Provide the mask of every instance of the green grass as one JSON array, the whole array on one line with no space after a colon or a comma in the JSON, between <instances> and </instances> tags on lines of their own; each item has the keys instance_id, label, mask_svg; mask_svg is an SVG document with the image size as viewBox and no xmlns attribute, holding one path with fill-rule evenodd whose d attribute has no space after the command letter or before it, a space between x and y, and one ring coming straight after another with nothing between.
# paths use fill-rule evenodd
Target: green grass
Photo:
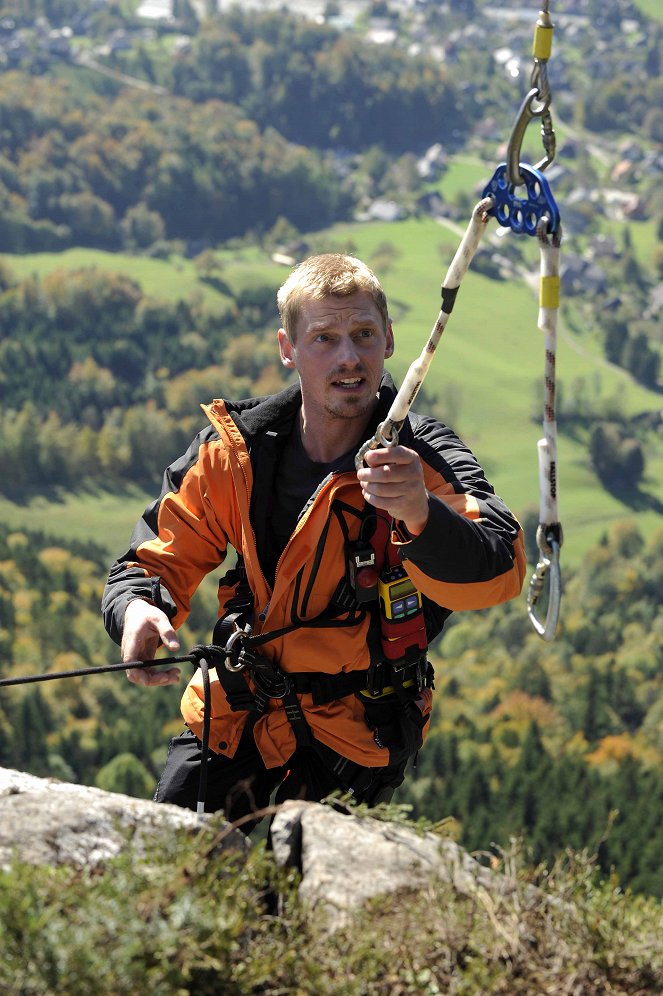
<instances>
[{"instance_id":1,"label":"green grass","mask_svg":"<svg viewBox=\"0 0 663 996\"><path fill-rule=\"evenodd\" d=\"M661 23L663 23L663 8L661 7L660 0L635 0L635 6L648 17Z\"/></svg>"},{"instance_id":2,"label":"green grass","mask_svg":"<svg viewBox=\"0 0 663 996\"><path fill-rule=\"evenodd\" d=\"M210 309L225 311L232 305L232 298L199 279L198 273L192 260L174 255L165 260L92 249L74 248L58 253L38 253L27 255L3 254L4 258L16 277L21 280L33 275L41 279L58 270L69 271L92 267L108 272L125 274L137 283L146 295L170 301L199 299ZM274 286L275 292L285 276L283 267L271 262L265 253L256 246L241 249L220 251L217 255L224 265L218 276L221 283L226 283L236 295L247 288L263 285Z\"/></svg>"},{"instance_id":3,"label":"green grass","mask_svg":"<svg viewBox=\"0 0 663 996\"><path fill-rule=\"evenodd\" d=\"M466 155L458 155L450 159L447 169L436 186L444 200L452 204L459 193L473 193L477 185L488 182L498 162L492 167L477 157Z\"/></svg>"},{"instance_id":4,"label":"green grass","mask_svg":"<svg viewBox=\"0 0 663 996\"><path fill-rule=\"evenodd\" d=\"M660 244L657 234L657 227L658 223L656 219L650 219L645 221L629 221L628 229L635 254L640 264L646 267L652 267L655 248ZM612 235L619 251L622 247L625 226L623 221L612 219L604 219L602 227L606 234Z\"/></svg>"},{"instance_id":5,"label":"green grass","mask_svg":"<svg viewBox=\"0 0 663 996\"><path fill-rule=\"evenodd\" d=\"M50 535L68 540L91 541L107 550L110 557L115 558L128 549L132 529L146 506L157 494L149 495L137 489L127 489L122 492L90 491L68 492L61 489L52 494L35 496L19 503L0 495L0 521L17 530L22 528L39 529Z\"/></svg>"},{"instance_id":6,"label":"green grass","mask_svg":"<svg viewBox=\"0 0 663 996\"><path fill-rule=\"evenodd\" d=\"M39 253L28 255L5 254L5 259L17 278L24 279L32 275L42 278L57 270L69 271L92 267L109 272L125 274L135 281L147 295L171 301L191 299L200 296L208 307L225 311L231 303L230 298L200 281L192 261L174 256L167 260L162 260L92 249L74 248L58 253Z\"/></svg>"}]
</instances>

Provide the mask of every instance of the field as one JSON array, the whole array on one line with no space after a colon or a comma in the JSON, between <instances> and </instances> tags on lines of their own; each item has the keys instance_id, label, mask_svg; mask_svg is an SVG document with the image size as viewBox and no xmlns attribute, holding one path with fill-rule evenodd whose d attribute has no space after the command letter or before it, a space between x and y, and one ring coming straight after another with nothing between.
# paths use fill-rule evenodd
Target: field
<instances>
[{"instance_id":1,"label":"field","mask_svg":"<svg viewBox=\"0 0 663 996\"><path fill-rule=\"evenodd\" d=\"M659 0L636 0L635 6L647 16L662 23L663 23L663 10L661 7Z\"/></svg>"},{"instance_id":2,"label":"field","mask_svg":"<svg viewBox=\"0 0 663 996\"><path fill-rule=\"evenodd\" d=\"M208 307L224 311L230 305L230 299L212 287L200 282L193 263L189 260L178 257L162 260L92 249L75 248L59 253L36 253L22 256L10 255L5 257L17 277L24 279L34 275L40 278L56 270L68 271L86 268L95 268L110 272L126 274L140 286L147 295L172 301L189 298L193 296L200 297Z\"/></svg>"},{"instance_id":3,"label":"field","mask_svg":"<svg viewBox=\"0 0 663 996\"><path fill-rule=\"evenodd\" d=\"M543 347L536 324L538 307L534 291L523 281L494 281L470 271L465 279L424 388L428 396L437 396L439 408L475 452L495 487L519 515L538 506L537 440L541 434ZM396 354L390 365L397 382L423 347L439 311L439 288L460 238L454 229L429 219L387 224L368 223L338 226L315 237L316 244L352 245L359 256L374 263L384 282L395 320ZM0 498L0 515L11 524L36 526L66 537L95 538L116 555L125 548L132 526L149 497L118 482L118 493L37 496L22 506ZM561 436L559 443L560 513L565 533L564 562L576 565L612 522L634 516L645 535L661 524L661 517L644 502L637 512L603 490L590 469L584 442ZM151 295L188 298L203 294L211 305L226 308L229 299L201 282L192 261L175 258L165 261L87 250L71 250L65 253L6 258L17 276L90 266L128 273ZM660 408L660 398L634 383L625 372L607 364L589 337L580 337L561 325L557 367L562 389L569 391L580 378L592 383L601 396L619 396L625 414ZM222 254L222 280L235 291L257 283L278 287L286 272L255 247ZM648 454L648 477L643 490L656 496L663 473L663 452L661 446ZM524 247L534 278L538 270L538 251L533 243ZM380 268L386 246L392 246L391 261Z\"/></svg>"}]
</instances>

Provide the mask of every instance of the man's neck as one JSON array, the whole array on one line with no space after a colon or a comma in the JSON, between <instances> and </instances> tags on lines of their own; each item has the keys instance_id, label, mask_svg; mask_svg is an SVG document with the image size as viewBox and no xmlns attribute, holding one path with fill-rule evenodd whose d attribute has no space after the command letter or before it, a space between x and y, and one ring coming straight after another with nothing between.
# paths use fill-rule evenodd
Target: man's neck
<instances>
[{"instance_id":1,"label":"man's neck","mask_svg":"<svg viewBox=\"0 0 663 996\"><path fill-rule=\"evenodd\" d=\"M367 428L370 422L372 413L368 413L362 419L344 419L326 420L324 425L319 426L309 419L302 408L300 412L300 420L299 424L302 444L306 453L311 460L321 463L329 463L337 459L355 447L360 445L367 437Z\"/></svg>"}]
</instances>

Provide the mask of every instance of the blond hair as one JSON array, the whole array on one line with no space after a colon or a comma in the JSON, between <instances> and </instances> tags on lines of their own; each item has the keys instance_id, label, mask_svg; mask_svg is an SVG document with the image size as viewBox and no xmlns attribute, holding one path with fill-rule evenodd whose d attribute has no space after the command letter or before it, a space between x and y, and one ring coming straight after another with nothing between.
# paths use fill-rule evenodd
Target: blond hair
<instances>
[{"instance_id":1,"label":"blond hair","mask_svg":"<svg viewBox=\"0 0 663 996\"><path fill-rule=\"evenodd\" d=\"M295 331L304 301L308 299L319 300L329 296L346 297L358 292L365 292L370 295L380 314L386 331L389 323L386 295L378 279L368 266L355 257L343 254L329 253L309 257L295 268L278 291L277 300L282 327L294 343Z\"/></svg>"}]
</instances>

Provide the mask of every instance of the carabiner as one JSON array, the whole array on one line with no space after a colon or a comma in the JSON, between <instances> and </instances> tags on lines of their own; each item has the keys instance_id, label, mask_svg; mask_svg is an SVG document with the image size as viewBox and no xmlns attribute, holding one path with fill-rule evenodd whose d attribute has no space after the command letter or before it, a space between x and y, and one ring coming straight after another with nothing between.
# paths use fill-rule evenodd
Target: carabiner
<instances>
[{"instance_id":1,"label":"carabiner","mask_svg":"<svg viewBox=\"0 0 663 996\"><path fill-rule=\"evenodd\" d=\"M364 464L364 456L370 450L385 447L394 446L398 444L400 423L393 422L389 417L377 427L377 428L374 436L363 444L357 452L355 459L355 468L358 470L362 468Z\"/></svg>"},{"instance_id":2,"label":"carabiner","mask_svg":"<svg viewBox=\"0 0 663 996\"><path fill-rule=\"evenodd\" d=\"M558 622L561 598L561 574L559 557L561 541L550 535L547 539L548 546L546 551L539 544L540 558L530 581L527 598L527 608L529 619L538 635L545 641L552 641L555 635ZM545 581L549 574L548 599L548 605L545 621L541 622L536 613L536 607L539 599L544 589ZM558 533L561 537L561 526Z\"/></svg>"},{"instance_id":3,"label":"carabiner","mask_svg":"<svg viewBox=\"0 0 663 996\"><path fill-rule=\"evenodd\" d=\"M241 647L239 652L230 657L235 644L240 637L250 635L251 631L251 626L247 623L244 629L236 625L236 629L231 633L226 643L224 650L227 656L225 662L225 666L227 670L233 673L238 673L242 671L246 665L241 659Z\"/></svg>"},{"instance_id":4,"label":"carabiner","mask_svg":"<svg viewBox=\"0 0 663 996\"><path fill-rule=\"evenodd\" d=\"M539 171L543 171L550 165L554 158L556 141L549 110L550 98L542 99L540 88L535 86L531 88L524 99L513 127L507 148L506 161L506 173L508 182L514 186L520 186L526 182L520 168L521 151L525 133L530 122L534 118L541 118L542 122L541 132L545 155L533 168Z\"/></svg>"}]
</instances>

